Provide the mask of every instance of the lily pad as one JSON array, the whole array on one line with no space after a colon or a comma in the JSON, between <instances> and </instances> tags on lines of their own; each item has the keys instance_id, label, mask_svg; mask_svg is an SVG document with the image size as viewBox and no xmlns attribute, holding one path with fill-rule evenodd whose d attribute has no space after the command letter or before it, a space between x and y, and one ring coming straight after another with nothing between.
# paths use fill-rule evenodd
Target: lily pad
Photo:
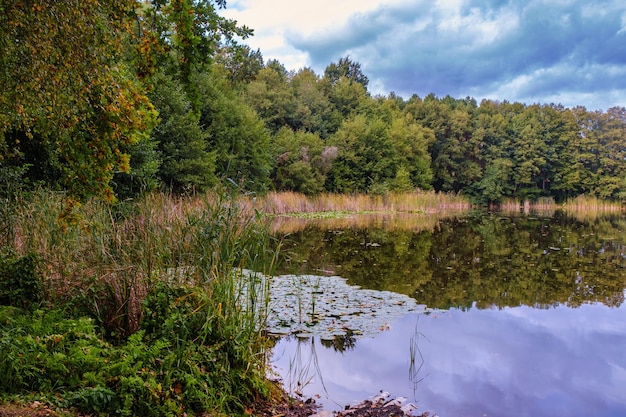
<instances>
[{"instance_id":1,"label":"lily pad","mask_svg":"<svg viewBox=\"0 0 626 417\"><path fill-rule=\"evenodd\" d=\"M270 298L267 314L266 326L268 333L276 335L293 335L303 337L317 336L324 340L332 340L338 337L349 335L353 337L370 337L388 329L391 322L396 318L415 311L422 312L430 311L425 306L417 304L415 300L408 296L388 291L380 291L362 288L348 284L346 279L336 276L298 275L281 275L270 278L269 284Z\"/></svg>"}]
</instances>

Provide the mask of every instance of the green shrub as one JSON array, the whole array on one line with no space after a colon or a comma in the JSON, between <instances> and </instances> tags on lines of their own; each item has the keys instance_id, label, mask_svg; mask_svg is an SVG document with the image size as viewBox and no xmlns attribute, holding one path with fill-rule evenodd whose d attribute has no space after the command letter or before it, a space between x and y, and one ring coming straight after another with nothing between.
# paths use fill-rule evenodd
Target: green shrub
<instances>
[{"instance_id":1,"label":"green shrub","mask_svg":"<svg viewBox=\"0 0 626 417\"><path fill-rule=\"evenodd\" d=\"M23 256L18 256L11 252L0 255L0 305L9 305L24 308L30 308L35 306L43 300L43 291L42 280L37 271L37 256L33 253Z\"/></svg>"}]
</instances>

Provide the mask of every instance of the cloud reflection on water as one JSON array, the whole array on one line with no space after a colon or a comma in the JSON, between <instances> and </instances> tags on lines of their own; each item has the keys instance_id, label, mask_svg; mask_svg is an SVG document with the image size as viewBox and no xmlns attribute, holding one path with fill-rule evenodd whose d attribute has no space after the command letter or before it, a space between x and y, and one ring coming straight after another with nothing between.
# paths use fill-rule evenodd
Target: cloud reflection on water
<instances>
[{"instance_id":1,"label":"cloud reflection on water","mask_svg":"<svg viewBox=\"0 0 626 417\"><path fill-rule=\"evenodd\" d=\"M612 308L596 304L573 309L561 306L548 309L521 307L487 310L471 309L467 311L454 310L428 315L409 314L393 322L390 329L373 338L358 339L353 350L341 352L321 346L319 340L313 342L317 365L307 371L313 379L303 390L308 397L319 393L326 407L340 409L346 404L358 401L385 390L396 396L405 396L419 406L419 410L435 412L441 417L484 416L596 416L609 417L626 416L626 307ZM294 360L296 351L300 349L300 362L311 353L311 340L299 342L293 339L280 341L274 349L274 362L285 382L289 386L289 373L301 366ZM421 381L414 387L409 374L411 339L416 335L424 363L415 378Z\"/></svg>"}]
</instances>

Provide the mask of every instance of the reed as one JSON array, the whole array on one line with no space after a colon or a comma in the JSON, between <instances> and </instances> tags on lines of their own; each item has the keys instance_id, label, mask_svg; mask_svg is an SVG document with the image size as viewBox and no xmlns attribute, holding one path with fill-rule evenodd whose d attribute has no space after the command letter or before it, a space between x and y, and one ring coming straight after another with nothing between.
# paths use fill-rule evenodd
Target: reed
<instances>
[{"instance_id":1,"label":"reed","mask_svg":"<svg viewBox=\"0 0 626 417\"><path fill-rule=\"evenodd\" d=\"M356 194L352 195L336 194L322 194L310 197L301 194L290 192L272 192L263 197L260 206L265 213L273 215L287 215L297 213L349 212L354 213L370 213L393 212L416 213L435 213L445 211L464 211L471 208L470 202L461 195L419 191L411 193L379 195Z\"/></svg>"},{"instance_id":2,"label":"reed","mask_svg":"<svg viewBox=\"0 0 626 417\"><path fill-rule=\"evenodd\" d=\"M114 388L116 401L124 403L125 412L137 415L158 415L166 409L156 400L164 395L155 387L180 385L185 391L185 396L177 395L176 390L167 392L176 409L192 408L228 414L239 413L258 396L267 395L266 363L263 308L256 308L269 300L268 290L250 270L272 275L277 247L270 239L269 230L259 212L245 201L221 191L193 197L180 197L158 193L145 196L135 201L112 206L94 200L81 205L69 202L62 194L42 190L15 200L12 210L11 235L6 241L6 248L16 257L34 254L40 260L39 271L43 279L44 296L43 309L61 309L75 316L89 316L94 318L104 337L125 349L146 349L145 343L163 347L161 359L142 365L147 368L155 366L145 377L154 379L154 385L141 385L146 396L127 402L136 386L124 385L122 378ZM123 365L130 376L135 373L132 362L120 364L110 357L109 368ZM41 391L50 383L42 377L40 385L29 385L28 390ZM166 365L163 356L177 358Z\"/></svg>"},{"instance_id":3,"label":"reed","mask_svg":"<svg viewBox=\"0 0 626 417\"><path fill-rule=\"evenodd\" d=\"M571 216L580 219L592 219L602 215L622 213L626 207L623 203L603 200L597 198L584 195L580 195L561 204L556 203L553 198L549 197L540 198L536 201L532 202L527 200L522 201L511 199L507 199L497 205L489 206L492 210L510 214L529 214L552 217L558 209L564 211Z\"/></svg>"},{"instance_id":4,"label":"reed","mask_svg":"<svg viewBox=\"0 0 626 417\"><path fill-rule=\"evenodd\" d=\"M623 203L617 202L612 202L585 195L580 195L573 199L567 200L562 206L565 211L572 212L587 212L594 213L592 212L605 213L616 213L623 212L626 207Z\"/></svg>"}]
</instances>

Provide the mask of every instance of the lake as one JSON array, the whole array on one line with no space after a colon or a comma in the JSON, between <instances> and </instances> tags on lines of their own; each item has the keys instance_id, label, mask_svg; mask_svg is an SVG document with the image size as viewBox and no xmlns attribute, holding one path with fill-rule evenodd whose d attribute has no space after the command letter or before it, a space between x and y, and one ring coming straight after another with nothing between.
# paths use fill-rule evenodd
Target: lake
<instances>
[{"instance_id":1,"label":"lake","mask_svg":"<svg viewBox=\"0 0 626 417\"><path fill-rule=\"evenodd\" d=\"M372 216L365 218L310 222L299 220L277 226L287 258L278 274L295 279L299 276L344 280L349 284L395 300L390 294L409 296L421 307L388 316L384 307L367 319L378 331L361 334L352 331L330 338L326 332L281 336L273 350L272 362L288 391L315 398L327 409L339 409L385 390L395 397L404 396L418 407L417 412L428 411L442 417L523 416L626 416L626 308L624 304L626 276L626 217L615 216L581 220L558 212L543 216L527 216L475 213L449 218L430 216ZM319 294L318 311L326 286L310 293ZM394 311L409 304L393 301ZM285 307L299 309L290 300ZM363 318L358 312L349 317Z\"/></svg>"}]
</instances>

